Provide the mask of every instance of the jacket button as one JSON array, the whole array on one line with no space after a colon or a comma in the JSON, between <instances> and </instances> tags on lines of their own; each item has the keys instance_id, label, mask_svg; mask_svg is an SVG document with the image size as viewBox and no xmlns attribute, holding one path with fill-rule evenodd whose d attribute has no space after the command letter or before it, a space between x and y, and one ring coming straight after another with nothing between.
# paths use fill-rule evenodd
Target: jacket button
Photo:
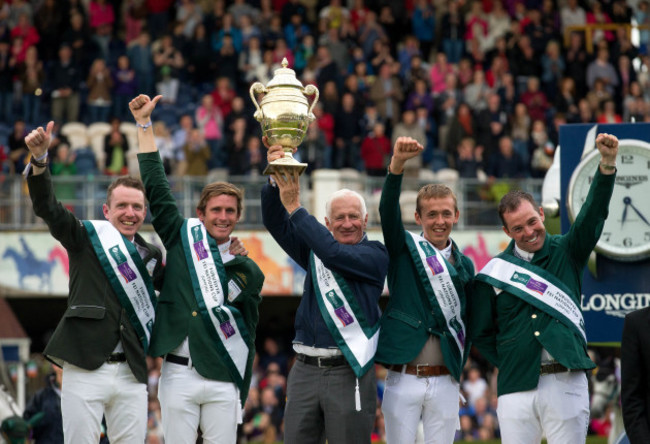
<instances>
[{"instance_id":1,"label":"jacket button","mask_svg":"<svg viewBox=\"0 0 650 444\"><path fill-rule=\"evenodd\" d=\"M122 330L122 332L125 328L125 326L124 325L120 325L120 330Z\"/></svg>"},{"instance_id":2,"label":"jacket button","mask_svg":"<svg viewBox=\"0 0 650 444\"><path fill-rule=\"evenodd\" d=\"M532 314L531 318L532 316L532 319L536 319L537 317L537 315L536 314Z\"/></svg>"},{"instance_id":3,"label":"jacket button","mask_svg":"<svg viewBox=\"0 0 650 444\"><path fill-rule=\"evenodd\" d=\"M196 317L197 316L197 312L195 311L193 311L192 314L193 317Z\"/></svg>"},{"instance_id":4,"label":"jacket button","mask_svg":"<svg viewBox=\"0 0 650 444\"><path fill-rule=\"evenodd\" d=\"M540 332L539 331L535 331L534 334L535 336L539 336L540 334Z\"/></svg>"}]
</instances>

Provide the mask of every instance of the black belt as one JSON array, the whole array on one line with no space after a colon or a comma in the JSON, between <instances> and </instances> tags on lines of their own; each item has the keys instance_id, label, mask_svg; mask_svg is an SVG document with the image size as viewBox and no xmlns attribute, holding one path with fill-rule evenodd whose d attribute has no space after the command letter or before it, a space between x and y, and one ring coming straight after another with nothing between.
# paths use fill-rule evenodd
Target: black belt
<instances>
[{"instance_id":1,"label":"black belt","mask_svg":"<svg viewBox=\"0 0 650 444\"><path fill-rule=\"evenodd\" d=\"M109 363L115 363L126 362L126 358L125 353L113 353L107 358L106 362Z\"/></svg>"},{"instance_id":2,"label":"black belt","mask_svg":"<svg viewBox=\"0 0 650 444\"><path fill-rule=\"evenodd\" d=\"M571 371L566 367L559 363L553 363L551 364L541 365L540 370L540 375L554 374L559 373L567 372Z\"/></svg>"},{"instance_id":3,"label":"black belt","mask_svg":"<svg viewBox=\"0 0 650 444\"><path fill-rule=\"evenodd\" d=\"M314 357L299 353L296 355L296 359L306 364L312 365L320 367L332 367L344 365L347 365L347 359L342 355L330 357Z\"/></svg>"},{"instance_id":4,"label":"black belt","mask_svg":"<svg viewBox=\"0 0 650 444\"><path fill-rule=\"evenodd\" d=\"M188 357L184 357L172 354L168 354L165 356L165 360L169 362L181 365L187 366L189 362L189 358Z\"/></svg>"}]
</instances>

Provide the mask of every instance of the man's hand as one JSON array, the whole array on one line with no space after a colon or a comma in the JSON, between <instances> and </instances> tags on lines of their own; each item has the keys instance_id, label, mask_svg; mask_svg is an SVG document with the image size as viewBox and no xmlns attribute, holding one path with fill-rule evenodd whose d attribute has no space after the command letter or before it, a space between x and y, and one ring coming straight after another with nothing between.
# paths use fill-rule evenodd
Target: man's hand
<instances>
[{"instance_id":1,"label":"man's hand","mask_svg":"<svg viewBox=\"0 0 650 444\"><path fill-rule=\"evenodd\" d=\"M405 162L410 159L420 154L424 149L422 145L414 139L409 137L399 137L396 141L393 150L393 154L391 159L390 168L391 173L396 174L402 174Z\"/></svg>"},{"instance_id":2,"label":"man's hand","mask_svg":"<svg viewBox=\"0 0 650 444\"><path fill-rule=\"evenodd\" d=\"M284 149L281 145L277 145L269 146L268 136L263 136L262 141L264 145L267 149L267 162L270 163L273 161L284 157ZM293 147L292 153L294 153L297 151L297 147Z\"/></svg>"},{"instance_id":3,"label":"man's hand","mask_svg":"<svg viewBox=\"0 0 650 444\"><path fill-rule=\"evenodd\" d=\"M300 184L297 169L293 168L287 168L276 174L272 174L271 176L276 183L279 189L280 197L281 201L287 212L291 214L295 210L300 207Z\"/></svg>"},{"instance_id":4,"label":"man's hand","mask_svg":"<svg viewBox=\"0 0 650 444\"><path fill-rule=\"evenodd\" d=\"M600 170L602 174L612 174L615 172L616 158L618 151L619 142L616 136L605 133L600 133L596 139L596 146L601 155Z\"/></svg>"},{"instance_id":5,"label":"man's hand","mask_svg":"<svg viewBox=\"0 0 650 444\"><path fill-rule=\"evenodd\" d=\"M38 158L45 154L49 147L51 141L54 122L51 121L47 124L46 129L39 127L31 131L25 138L25 142L29 150L34 158Z\"/></svg>"},{"instance_id":6,"label":"man's hand","mask_svg":"<svg viewBox=\"0 0 650 444\"><path fill-rule=\"evenodd\" d=\"M141 94L136 97L129 103L129 107L136 122L143 125L149 122L151 115L162 95L155 96L152 100L148 95Z\"/></svg>"},{"instance_id":7,"label":"man's hand","mask_svg":"<svg viewBox=\"0 0 650 444\"><path fill-rule=\"evenodd\" d=\"M231 236L231 243L229 249L229 253L233 255L249 256L248 255L248 250L246 250L243 243L239 238L235 236Z\"/></svg>"}]
</instances>

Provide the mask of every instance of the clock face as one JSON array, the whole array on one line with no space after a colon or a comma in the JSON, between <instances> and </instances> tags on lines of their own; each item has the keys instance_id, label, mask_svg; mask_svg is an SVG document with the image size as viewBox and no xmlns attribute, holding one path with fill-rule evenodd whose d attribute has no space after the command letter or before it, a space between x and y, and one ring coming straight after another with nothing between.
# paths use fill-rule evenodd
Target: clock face
<instances>
[{"instance_id":1,"label":"clock face","mask_svg":"<svg viewBox=\"0 0 650 444\"><path fill-rule=\"evenodd\" d=\"M617 171L614 189L609 208L609 214L604 226L602 234L595 249L597 252L616 259L630 261L650 256L650 144L639 140L626 139L619 141L617 160ZM572 175L569 186L567 205L569 212L569 219L573 222L585 201L592 181L600 161L600 153L595 149L582 160Z\"/></svg>"}]
</instances>

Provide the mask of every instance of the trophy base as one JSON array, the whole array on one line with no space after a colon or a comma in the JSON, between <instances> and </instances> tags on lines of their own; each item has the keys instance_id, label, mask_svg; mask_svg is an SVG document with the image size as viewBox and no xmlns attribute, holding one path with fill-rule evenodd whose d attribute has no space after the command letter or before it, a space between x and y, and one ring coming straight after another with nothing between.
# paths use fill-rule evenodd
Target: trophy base
<instances>
[{"instance_id":1,"label":"trophy base","mask_svg":"<svg viewBox=\"0 0 650 444\"><path fill-rule=\"evenodd\" d=\"M306 169L308 165L307 163L301 163L296 160L289 154L285 153L285 157L276 160L267 165L267 166L263 172L263 175L270 175L275 174L279 172L285 172L288 170L297 170L298 175L301 175Z\"/></svg>"}]
</instances>

